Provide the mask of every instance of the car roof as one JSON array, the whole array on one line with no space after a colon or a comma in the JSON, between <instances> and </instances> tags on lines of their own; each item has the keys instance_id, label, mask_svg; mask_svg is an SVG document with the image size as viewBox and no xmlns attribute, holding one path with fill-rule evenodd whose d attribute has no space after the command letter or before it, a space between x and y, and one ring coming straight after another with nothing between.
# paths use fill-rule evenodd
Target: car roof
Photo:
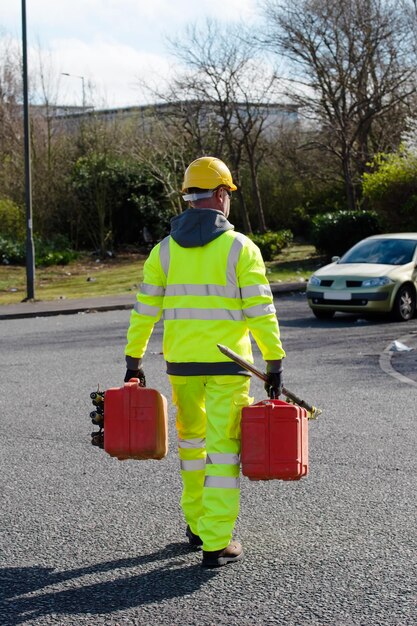
<instances>
[{"instance_id":1,"label":"car roof","mask_svg":"<svg viewBox=\"0 0 417 626\"><path fill-rule=\"evenodd\" d=\"M372 239L404 239L417 240L417 232L407 232L403 233L391 233L375 235L367 238L365 238L369 240ZM363 241L366 239L362 240Z\"/></svg>"}]
</instances>

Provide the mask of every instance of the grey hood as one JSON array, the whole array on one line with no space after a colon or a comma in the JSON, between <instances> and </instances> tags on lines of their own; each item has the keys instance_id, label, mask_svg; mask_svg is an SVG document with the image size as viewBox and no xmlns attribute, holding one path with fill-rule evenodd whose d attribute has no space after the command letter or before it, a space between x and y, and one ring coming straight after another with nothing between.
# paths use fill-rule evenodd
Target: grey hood
<instances>
[{"instance_id":1,"label":"grey hood","mask_svg":"<svg viewBox=\"0 0 417 626\"><path fill-rule=\"evenodd\" d=\"M186 248L203 246L215 239L228 230L233 230L234 226L230 223L221 211L210 209L201 209L189 208L182 213L171 220L171 230L170 234L179 245Z\"/></svg>"}]
</instances>

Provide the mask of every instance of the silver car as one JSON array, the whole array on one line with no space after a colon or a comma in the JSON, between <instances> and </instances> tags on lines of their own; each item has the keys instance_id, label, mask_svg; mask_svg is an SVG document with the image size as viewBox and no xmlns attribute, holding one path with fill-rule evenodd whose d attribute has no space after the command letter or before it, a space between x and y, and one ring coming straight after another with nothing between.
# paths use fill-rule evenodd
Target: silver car
<instances>
[{"instance_id":1,"label":"silver car","mask_svg":"<svg viewBox=\"0 0 417 626\"><path fill-rule=\"evenodd\" d=\"M417 233L400 233L373 236L360 241L341 257L333 257L332 262L314 273L309 280L307 288L308 303L316 317L320 319L329 319L338 311L367 316L376 313L389 313L393 319L400 321L408 321L414 316L416 308L417 268Z\"/></svg>"}]
</instances>

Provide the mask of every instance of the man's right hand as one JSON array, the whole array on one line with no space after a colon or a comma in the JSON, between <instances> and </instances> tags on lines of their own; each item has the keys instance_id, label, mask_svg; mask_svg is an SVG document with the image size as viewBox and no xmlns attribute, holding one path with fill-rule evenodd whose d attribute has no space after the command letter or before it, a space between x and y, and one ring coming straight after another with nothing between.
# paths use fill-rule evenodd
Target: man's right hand
<instances>
[{"instance_id":1,"label":"man's right hand","mask_svg":"<svg viewBox=\"0 0 417 626\"><path fill-rule=\"evenodd\" d=\"M144 372L145 371L141 368L140 368L136 370L127 369L124 380L124 382L128 382L132 378L138 378L139 380L140 386L145 387L146 387L146 380Z\"/></svg>"}]
</instances>

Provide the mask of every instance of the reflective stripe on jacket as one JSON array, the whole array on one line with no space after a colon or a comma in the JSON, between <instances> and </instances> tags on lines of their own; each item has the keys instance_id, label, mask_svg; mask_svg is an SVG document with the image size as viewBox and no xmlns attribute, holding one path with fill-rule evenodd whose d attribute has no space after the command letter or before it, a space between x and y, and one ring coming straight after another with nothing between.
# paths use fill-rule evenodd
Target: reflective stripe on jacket
<instances>
[{"instance_id":1,"label":"reflective stripe on jacket","mask_svg":"<svg viewBox=\"0 0 417 626\"><path fill-rule=\"evenodd\" d=\"M232 230L228 230L205 245L193 247L181 247L170 235L154 247L144 266L144 279L137 296L137 302L132 312L125 353L131 357L142 358L154 325L162 317L164 321L163 349L169 373L181 374L181 364L203 364L207 364L207 371L195 370L195 374L225 373L220 364L232 362L217 349L217 343L224 344L247 359L253 362L249 332L253 336L265 360L278 360L285 356L281 343L272 295L265 272L265 266L258 248L249 238Z\"/></svg>"}]
</instances>

